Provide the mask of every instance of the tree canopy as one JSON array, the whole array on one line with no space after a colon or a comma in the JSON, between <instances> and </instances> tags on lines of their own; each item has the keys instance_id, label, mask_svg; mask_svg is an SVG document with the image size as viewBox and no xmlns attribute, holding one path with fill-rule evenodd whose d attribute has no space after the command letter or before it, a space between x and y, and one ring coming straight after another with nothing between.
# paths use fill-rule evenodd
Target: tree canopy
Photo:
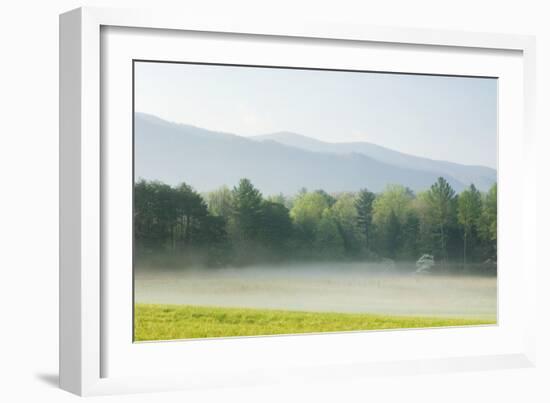
<instances>
[{"instance_id":1,"label":"tree canopy","mask_svg":"<svg viewBox=\"0 0 550 403\"><path fill-rule=\"evenodd\" d=\"M231 189L226 186L201 195L186 183L174 187L155 181L137 181L134 190L134 235L138 257L156 253L171 254L184 257L186 264L201 263L208 266L225 265L244 265L253 263L287 260L363 260L389 258L396 260L415 261L424 254L430 254L443 264L452 261L464 264L496 259L497 223L497 188L494 184L486 194L482 193L472 185L458 195L444 178L439 178L427 191L416 194L402 185L389 185L383 192L376 194L365 189L354 192L330 194L322 190L309 191L302 189L295 195L273 195L264 197L249 179L243 178Z\"/></svg>"}]
</instances>

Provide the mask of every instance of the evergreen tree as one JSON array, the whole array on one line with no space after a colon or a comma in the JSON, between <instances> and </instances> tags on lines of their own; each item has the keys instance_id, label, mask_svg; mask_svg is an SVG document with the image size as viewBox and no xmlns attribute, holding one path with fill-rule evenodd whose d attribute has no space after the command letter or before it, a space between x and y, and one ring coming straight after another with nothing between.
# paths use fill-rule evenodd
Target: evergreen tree
<instances>
[{"instance_id":1,"label":"evergreen tree","mask_svg":"<svg viewBox=\"0 0 550 403\"><path fill-rule=\"evenodd\" d=\"M187 184L182 183L174 191L176 219L176 226L177 242L180 249L182 249L196 243L201 236L199 235L202 230L205 230L204 225L201 225L208 213L208 209L204 199Z\"/></svg>"},{"instance_id":2,"label":"evergreen tree","mask_svg":"<svg viewBox=\"0 0 550 403\"><path fill-rule=\"evenodd\" d=\"M356 199L355 206L357 213L357 225L365 240L365 249L368 251L371 247L371 235L373 232L373 203L375 199L375 194L365 189L359 191Z\"/></svg>"},{"instance_id":3,"label":"evergreen tree","mask_svg":"<svg viewBox=\"0 0 550 403\"><path fill-rule=\"evenodd\" d=\"M314 193L319 195L323 197L326 202L328 206L328 207L332 207L336 202L337 201L335 197L329 194L325 191L321 189L317 190L315 190Z\"/></svg>"},{"instance_id":4,"label":"evergreen tree","mask_svg":"<svg viewBox=\"0 0 550 403\"><path fill-rule=\"evenodd\" d=\"M438 240L438 245L443 262L448 261L448 254L447 243L449 230L455 216L456 204L456 197L455 192L447 181L443 178L439 177L436 183L431 186L429 191L426 193L431 215L435 229L436 236Z\"/></svg>"},{"instance_id":5,"label":"evergreen tree","mask_svg":"<svg viewBox=\"0 0 550 403\"><path fill-rule=\"evenodd\" d=\"M243 178L234 188L232 192L232 216L234 220L239 238L247 241L254 240L259 234L261 229L262 213L262 196L258 189L255 188L249 179Z\"/></svg>"},{"instance_id":6,"label":"evergreen tree","mask_svg":"<svg viewBox=\"0 0 550 403\"><path fill-rule=\"evenodd\" d=\"M175 215L176 217L175 207L176 203L173 189L168 185L158 182L149 182L141 180L135 184L134 191L134 236L136 244L141 246L141 250L149 252L155 250L161 249L173 245L174 237Z\"/></svg>"},{"instance_id":7,"label":"evergreen tree","mask_svg":"<svg viewBox=\"0 0 550 403\"><path fill-rule=\"evenodd\" d=\"M288 209L282 204L268 201L264 201L262 204L262 218L260 239L266 246L268 248L275 252L282 252L288 244L293 231L292 222Z\"/></svg>"}]
</instances>

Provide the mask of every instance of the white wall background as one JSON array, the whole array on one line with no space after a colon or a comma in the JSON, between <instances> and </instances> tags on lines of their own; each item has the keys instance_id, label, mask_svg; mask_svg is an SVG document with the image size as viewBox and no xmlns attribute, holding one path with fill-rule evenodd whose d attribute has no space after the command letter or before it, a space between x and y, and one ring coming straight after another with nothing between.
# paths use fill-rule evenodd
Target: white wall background
<instances>
[{"instance_id":1,"label":"white wall background","mask_svg":"<svg viewBox=\"0 0 550 403\"><path fill-rule=\"evenodd\" d=\"M120 7L178 7L181 13L213 14L228 17L245 14L251 18L268 15L274 19L295 19L312 18L321 20L380 25L459 29L480 31L533 34L537 36L538 103L539 206L550 206L550 193L547 189L550 165L548 160L550 124L550 28L547 1L462 0L458 1L438 0L337 1L255 0L141 1L6 0L0 6L0 329L0 400L7 402L30 401L64 402L77 400L74 396L57 389L58 283L58 14L81 5ZM489 402L549 402L550 398L548 383L550 376L549 276L542 255L550 237L542 230L550 224L548 211L539 211L539 263L542 270L539 283L546 293L539 293L541 323L538 338L539 365L534 369L390 378L383 377L352 380L330 384L306 384L298 386L267 387L92 398L100 401L133 402L196 401L200 402L357 401Z\"/></svg>"}]
</instances>

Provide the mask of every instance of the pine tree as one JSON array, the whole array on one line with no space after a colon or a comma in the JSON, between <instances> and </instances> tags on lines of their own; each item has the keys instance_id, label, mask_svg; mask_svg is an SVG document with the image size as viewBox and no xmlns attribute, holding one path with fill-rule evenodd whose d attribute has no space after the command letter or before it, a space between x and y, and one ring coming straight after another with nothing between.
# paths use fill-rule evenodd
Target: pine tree
<instances>
[{"instance_id":1,"label":"pine tree","mask_svg":"<svg viewBox=\"0 0 550 403\"><path fill-rule=\"evenodd\" d=\"M367 251L371 249L371 241L373 218L373 203L375 199L375 194L365 189L359 191L355 205L357 212L357 225L360 232L364 235L365 239L365 248Z\"/></svg>"},{"instance_id":2,"label":"pine tree","mask_svg":"<svg viewBox=\"0 0 550 403\"><path fill-rule=\"evenodd\" d=\"M243 178L236 187L232 190L232 217L235 223L240 240L253 240L257 237L261 230L262 200L262 196L258 189L255 188L249 179Z\"/></svg>"}]
</instances>

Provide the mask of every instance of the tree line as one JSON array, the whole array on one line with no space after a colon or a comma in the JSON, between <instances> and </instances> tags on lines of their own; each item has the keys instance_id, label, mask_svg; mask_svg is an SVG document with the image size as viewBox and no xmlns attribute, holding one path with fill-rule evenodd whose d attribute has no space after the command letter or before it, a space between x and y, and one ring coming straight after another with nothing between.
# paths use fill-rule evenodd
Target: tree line
<instances>
[{"instance_id":1,"label":"tree line","mask_svg":"<svg viewBox=\"0 0 550 403\"><path fill-rule=\"evenodd\" d=\"M291 198L281 194L266 197L247 179L241 179L233 189L225 186L211 192L201 194L185 183L175 187L156 181L137 181L134 188L134 239L136 246L136 259L159 255L176 257L181 265L203 264L207 266L240 265L291 260L306 261L328 260L339 261L392 259L398 261L415 261L424 254L431 254L441 264L470 264L496 261L497 223L497 187L495 183L485 194L472 185L458 195L445 179L440 177L428 190L417 193L401 185L388 185L384 191L376 194L368 190L330 194L322 190L309 191L304 188Z\"/></svg>"}]
</instances>

